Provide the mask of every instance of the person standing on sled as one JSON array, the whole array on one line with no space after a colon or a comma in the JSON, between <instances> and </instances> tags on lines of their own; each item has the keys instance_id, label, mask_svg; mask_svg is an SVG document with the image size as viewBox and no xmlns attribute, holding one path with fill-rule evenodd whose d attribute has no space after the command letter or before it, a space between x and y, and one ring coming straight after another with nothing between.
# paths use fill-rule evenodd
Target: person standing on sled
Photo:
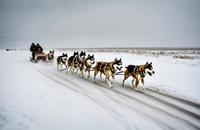
<instances>
[{"instance_id":1,"label":"person standing on sled","mask_svg":"<svg viewBox=\"0 0 200 130\"><path fill-rule=\"evenodd\" d=\"M43 51L43 48L38 44L40 43L37 43L36 48L37 48L37 52L40 53L44 52Z\"/></svg>"},{"instance_id":2,"label":"person standing on sled","mask_svg":"<svg viewBox=\"0 0 200 130\"><path fill-rule=\"evenodd\" d=\"M36 43L32 43L30 49L30 50L32 53L32 60L36 59L35 58L35 54L37 50L37 48L35 44Z\"/></svg>"}]
</instances>

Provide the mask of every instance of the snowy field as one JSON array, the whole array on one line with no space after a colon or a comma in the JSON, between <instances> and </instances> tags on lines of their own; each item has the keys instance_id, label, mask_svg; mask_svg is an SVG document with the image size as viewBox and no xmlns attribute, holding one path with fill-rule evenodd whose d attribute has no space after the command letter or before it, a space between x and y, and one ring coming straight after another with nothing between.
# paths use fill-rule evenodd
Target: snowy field
<instances>
[{"instance_id":1,"label":"snowy field","mask_svg":"<svg viewBox=\"0 0 200 130\"><path fill-rule=\"evenodd\" d=\"M108 51L104 49L97 50L93 49L85 50L91 54L95 54L95 61L111 61L115 58L122 58L123 67L132 64L138 65L144 64L148 61L153 63L155 74L152 76L145 76L145 85L146 89L137 91L133 90L131 84L131 78L125 81L125 87L121 87L123 75L117 75L115 81L113 81L113 88L108 88L103 79L97 78L97 83L94 84L93 77L83 79L75 74L68 73L64 71L61 72L57 71L55 62L50 64L41 62L32 64L29 60L31 53L28 51L16 50L18 51L10 51L0 50L1 63L0 88L0 130L90 130L109 130L113 129L118 130L144 130L148 129L157 130L169 129L182 130L187 130L200 129L200 95L198 79L198 75L200 72L200 50L150 50L134 50L129 49ZM55 50L56 57L66 51L70 57L74 51L71 50Z\"/></svg>"}]
</instances>

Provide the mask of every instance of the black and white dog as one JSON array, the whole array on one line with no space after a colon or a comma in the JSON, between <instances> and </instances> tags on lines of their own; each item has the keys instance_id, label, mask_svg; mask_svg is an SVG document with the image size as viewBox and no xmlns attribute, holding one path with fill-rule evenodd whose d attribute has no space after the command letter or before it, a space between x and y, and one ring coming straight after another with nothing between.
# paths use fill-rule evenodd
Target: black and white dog
<instances>
[{"instance_id":1,"label":"black and white dog","mask_svg":"<svg viewBox=\"0 0 200 130\"><path fill-rule=\"evenodd\" d=\"M90 77L90 73L92 65L95 63L94 53L93 55L88 54L87 58L84 60L84 63L83 61L80 67L80 73L81 71L80 76L81 74L83 78L84 77L84 73L87 72L88 72L88 77L87 75L88 79Z\"/></svg>"},{"instance_id":2,"label":"black and white dog","mask_svg":"<svg viewBox=\"0 0 200 130\"><path fill-rule=\"evenodd\" d=\"M57 69L62 71L63 70L67 69L67 61L68 57L67 53L65 54L64 52L62 55L57 57ZM63 67L64 65L64 69Z\"/></svg>"},{"instance_id":3,"label":"black and white dog","mask_svg":"<svg viewBox=\"0 0 200 130\"><path fill-rule=\"evenodd\" d=\"M73 52L75 53L71 56L69 58L67 62L68 62L67 70L73 71L72 70L72 69L74 65L73 66L74 62L74 59L78 57L79 55L78 50L77 52Z\"/></svg>"},{"instance_id":4,"label":"black and white dog","mask_svg":"<svg viewBox=\"0 0 200 130\"><path fill-rule=\"evenodd\" d=\"M80 55L76 56L73 61L73 67L72 65L73 69L72 67L72 72L75 72L75 70L77 74L80 69L81 65L84 61L86 56L86 52L82 51L81 51Z\"/></svg>"}]
</instances>

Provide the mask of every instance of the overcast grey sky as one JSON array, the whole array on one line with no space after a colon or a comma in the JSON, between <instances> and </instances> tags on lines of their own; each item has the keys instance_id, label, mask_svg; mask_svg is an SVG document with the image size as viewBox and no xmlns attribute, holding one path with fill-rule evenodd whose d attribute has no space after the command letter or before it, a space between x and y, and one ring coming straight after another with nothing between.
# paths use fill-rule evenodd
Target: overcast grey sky
<instances>
[{"instance_id":1,"label":"overcast grey sky","mask_svg":"<svg viewBox=\"0 0 200 130\"><path fill-rule=\"evenodd\" d=\"M38 42L45 47L80 47L78 48L87 47L200 47L200 0L0 0L0 48L27 48L33 42Z\"/></svg>"}]
</instances>

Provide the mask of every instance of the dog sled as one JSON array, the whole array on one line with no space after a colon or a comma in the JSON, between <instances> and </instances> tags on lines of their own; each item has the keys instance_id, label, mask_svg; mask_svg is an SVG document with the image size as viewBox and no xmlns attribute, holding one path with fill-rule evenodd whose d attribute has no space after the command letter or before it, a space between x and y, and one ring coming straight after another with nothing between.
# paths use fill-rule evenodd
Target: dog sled
<instances>
[{"instance_id":1,"label":"dog sled","mask_svg":"<svg viewBox=\"0 0 200 130\"><path fill-rule=\"evenodd\" d=\"M49 53L45 53L44 54L43 49L37 42L36 46L35 43L32 43L30 49L30 50L32 54L30 58L30 61L36 63L41 60L41 61L48 62L52 62L54 58L54 50L50 50Z\"/></svg>"}]
</instances>

